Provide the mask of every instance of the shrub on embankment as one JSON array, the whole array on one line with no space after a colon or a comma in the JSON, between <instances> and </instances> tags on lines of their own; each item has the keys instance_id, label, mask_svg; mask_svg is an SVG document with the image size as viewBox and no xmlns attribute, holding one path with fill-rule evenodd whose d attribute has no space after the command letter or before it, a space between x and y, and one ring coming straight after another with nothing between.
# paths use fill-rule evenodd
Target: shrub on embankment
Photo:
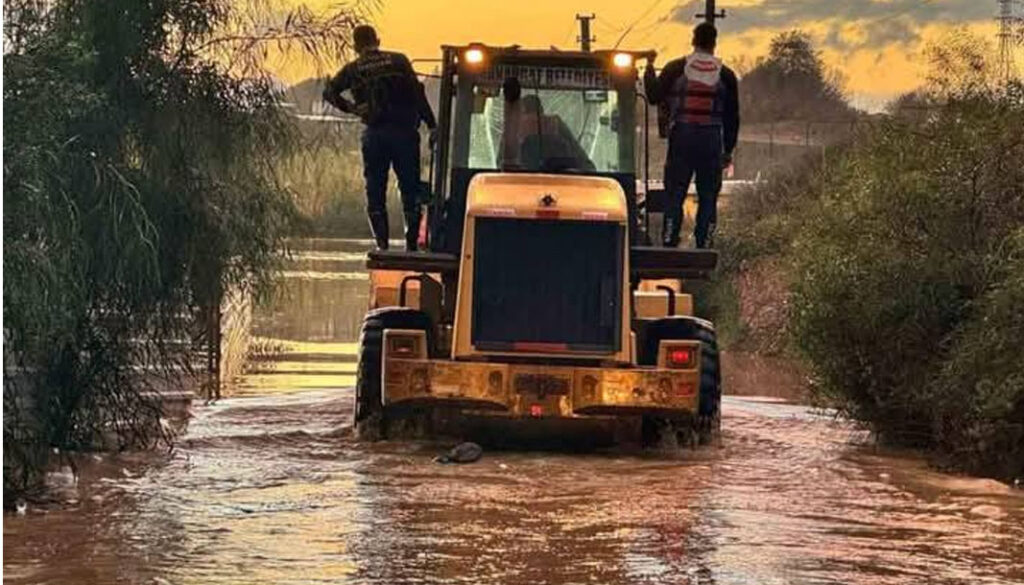
<instances>
[{"instance_id":1,"label":"shrub on embankment","mask_svg":"<svg viewBox=\"0 0 1024 585\"><path fill-rule=\"evenodd\" d=\"M899 443L957 452L957 463L980 469L994 446L964 445L977 425L1003 432L1023 423L1015 404L1024 399L1024 386L1012 369L975 371L966 360L985 367L974 345L985 342L993 364L1019 359L1019 325L1012 311L997 311L996 306L1015 294L1019 232L1024 222L1024 141L1024 102L996 91L952 96L923 121L889 120L853 147L826 181L818 202L806 216L793 246L794 278L791 319L793 337L817 375L819 393L858 420L869 421L885 438ZM982 398L993 385L1000 388L1003 409ZM1024 466L1024 447L1018 429L1015 445L1001 445L1015 450L1018 464Z\"/></svg>"},{"instance_id":2,"label":"shrub on embankment","mask_svg":"<svg viewBox=\"0 0 1024 585\"><path fill-rule=\"evenodd\" d=\"M193 340L227 288L261 289L269 280L293 216L292 199L275 171L274 160L293 151L293 131L278 105L277 86L261 66L271 48L286 54L293 49L340 56L356 18L348 12L321 18L303 9L279 12L270 4L212 0L177 0L155 3L132 0L15 0L4 3L4 332L4 503L36 486L52 451L149 446L166 436L149 389L182 387L202 356Z\"/></svg>"},{"instance_id":3,"label":"shrub on embankment","mask_svg":"<svg viewBox=\"0 0 1024 585\"><path fill-rule=\"evenodd\" d=\"M884 441L932 450L945 465L1006 478L1024 475L1024 313L1024 101L1018 85L1000 89L974 84L932 96L926 110L916 110L913 116L894 115L861 132L849 145L780 175L738 198L724 216L718 242L724 257L723 279L716 288L719 298L737 297L735 284L755 266L774 266L773 278L784 283L785 293L771 300L779 315L772 330L784 338L783 346L803 358L813 374L813 395L851 418L868 423ZM726 312L735 321L743 302L734 300Z\"/></svg>"}]
</instances>

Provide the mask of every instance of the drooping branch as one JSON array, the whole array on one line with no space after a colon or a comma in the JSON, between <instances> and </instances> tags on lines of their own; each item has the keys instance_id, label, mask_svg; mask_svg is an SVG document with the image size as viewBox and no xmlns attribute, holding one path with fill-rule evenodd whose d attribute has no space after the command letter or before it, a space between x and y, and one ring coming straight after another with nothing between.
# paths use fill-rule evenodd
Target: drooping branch
<instances>
[{"instance_id":1,"label":"drooping branch","mask_svg":"<svg viewBox=\"0 0 1024 585\"><path fill-rule=\"evenodd\" d=\"M195 46L188 49L189 54L202 58L209 58L223 65L236 74L247 77L261 76L272 53L313 62L318 69L334 65L349 54L351 34L355 27L370 20L379 4L378 0L361 0L353 3L336 6L326 12L318 13L305 6L286 9L268 5L268 0L252 0L231 11L213 34L194 40Z\"/></svg>"}]
</instances>

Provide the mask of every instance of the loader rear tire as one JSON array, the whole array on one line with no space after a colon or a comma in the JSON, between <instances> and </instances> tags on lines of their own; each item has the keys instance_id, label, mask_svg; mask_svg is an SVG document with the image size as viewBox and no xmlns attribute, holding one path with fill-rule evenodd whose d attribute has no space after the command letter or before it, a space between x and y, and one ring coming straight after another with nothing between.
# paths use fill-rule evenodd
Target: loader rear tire
<instances>
[{"instance_id":1,"label":"loader rear tire","mask_svg":"<svg viewBox=\"0 0 1024 585\"><path fill-rule=\"evenodd\" d=\"M666 432L674 433L677 444L692 443L708 445L716 441L720 432L721 376L716 333L712 323L698 318L687 316L672 316L648 321L638 328L638 362L642 365L656 365L658 347L661 340L689 340L701 342L701 364L698 411L695 417L678 421L646 417L643 426L643 442L648 445L663 441Z\"/></svg>"}]
</instances>

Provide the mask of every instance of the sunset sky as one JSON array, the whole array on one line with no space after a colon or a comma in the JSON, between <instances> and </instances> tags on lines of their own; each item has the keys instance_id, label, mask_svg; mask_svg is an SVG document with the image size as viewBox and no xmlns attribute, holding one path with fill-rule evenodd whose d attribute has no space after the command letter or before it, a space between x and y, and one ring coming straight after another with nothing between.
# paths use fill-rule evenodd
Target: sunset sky
<instances>
[{"instance_id":1,"label":"sunset sky","mask_svg":"<svg viewBox=\"0 0 1024 585\"><path fill-rule=\"evenodd\" d=\"M919 86L924 65L919 55L922 47L961 26L995 41L997 0L718 0L729 16L720 23L720 53L727 61L763 55L773 34L798 27L810 32L818 42L827 63L839 69L847 77L847 86L857 104L874 109L888 98ZM659 65L687 51L693 15L702 10L703 0L567 0L384 0L374 18L385 47L402 51L414 58L437 58L439 45L480 41L486 43L568 47L575 46L577 35L576 13L596 13L593 29L597 47L611 47L631 24L633 29L622 41L623 48L653 48L659 52ZM313 74L309 67L292 63L281 74L291 80ZM337 0L306 0L310 8L321 9L337 4ZM418 69L429 72L431 64L420 64Z\"/></svg>"}]
</instances>

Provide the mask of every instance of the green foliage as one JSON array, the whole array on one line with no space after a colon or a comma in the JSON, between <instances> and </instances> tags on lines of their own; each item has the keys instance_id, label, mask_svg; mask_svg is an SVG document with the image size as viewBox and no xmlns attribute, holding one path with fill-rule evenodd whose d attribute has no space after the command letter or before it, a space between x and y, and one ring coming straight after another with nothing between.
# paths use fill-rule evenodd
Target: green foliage
<instances>
[{"instance_id":1,"label":"green foliage","mask_svg":"<svg viewBox=\"0 0 1024 585\"><path fill-rule=\"evenodd\" d=\"M852 418L867 423L889 442L929 449L945 463L961 469L1008 478L1024 475L1024 368L1019 345L1024 336L1024 170L1024 101L1019 83L997 84L987 69L982 42L953 41L930 52L934 67L928 86L899 100L889 117L871 127L862 127L849 143L771 178L747 193L732 198L716 242L722 251L727 284L741 283L766 264L776 270L774 278L788 284L783 297L767 300L783 312L787 342L805 358L814 378L813 397ZM768 288L765 279L739 287L738 311L747 337L751 336L745 290Z\"/></svg>"},{"instance_id":2,"label":"green foliage","mask_svg":"<svg viewBox=\"0 0 1024 585\"><path fill-rule=\"evenodd\" d=\"M771 354L791 353L787 333L793 240L802 227L805 213L817 203L827 172L821 161L838 157L841 147L823 157L815 153L776 170L764 181L749 186L730 196L720 211L721 220L716 232L715 245L720 254L719 268L710 283L695 297L700 313L714 319L724 345L732 349L747 350Z\"/></svg>"},{"instance_id":3,"label":"green foliage","mask_svg":"<svg viewBox=\"0 0 1024 585\"><path fill-rule=\"evenodd\" d=\"M927 387L945 363L956 356L949 352L949 338L977 318L973 303L1001 284L1000 257L1015 229L1024 223L1024 173L1019 164L1024 154L1019 128L1024 127L1024 106L1000 95L972 93L951 99L924 122L894 120L875 131L853 150L827 182L818 206L804 218L806 225L797 239L793 322L795 336L819 376L821 393L858 419L870 421L885 435L900 442L933 447L937 440L934 421L947 415ZM963 388L946 388L947 397L967 390Z\"/></svg>"},{"instance_id":4,"label":"green foliage","mask_svg":"<svg viewBox=\"0 0 1024 585\"><path fill-rule=\"evenodd\" d=\"M266 289L294 216L292 198L276 173L276 160L294 151L294 131L278 106L275 84L259 66L270 45L280 52L293 48L339 54L357 17L350 12L321 19L306 12L280 12L265 1L250 4L213 0L140 1L130 0L5 1L4 168L4 495L30 487L50 450L148 446L162 438L159 409L147 391L184 385L202 356L195 342L226 288Z\"/></svg>"},{"instance_id":5,"label":"green foliage","mask_svg":"<svg viewBox=\"0 0 1024 585\"><path fill-rule=\"evenodd\" d=\"M1008 241L1006 247L995 254L993 285L983 296L971 304L971 317L951 335L947 343L947 358L941 365L938 373L924 390L926 399L935 403L932 429L939 447L950 464L990 473L1002 477L1020 477L1024 470L1024 362L1021 358L1020 342L1024 337L1024 229L1018 229Z\"/></svg>"}]
</instances>

